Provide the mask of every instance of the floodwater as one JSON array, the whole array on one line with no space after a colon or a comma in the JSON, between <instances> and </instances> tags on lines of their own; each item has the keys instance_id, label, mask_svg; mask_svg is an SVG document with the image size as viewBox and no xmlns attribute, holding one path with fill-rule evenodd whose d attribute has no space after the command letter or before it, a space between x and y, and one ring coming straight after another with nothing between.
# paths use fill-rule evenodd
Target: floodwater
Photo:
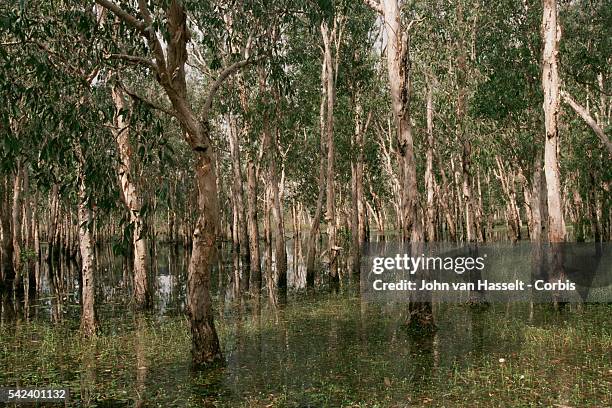
<instances>
[{"instance_id":1,"label":"floodwater","mask_svg":"<svg viewBox=\"0 0 612 408\"><path fill-rule=\"evenodd\" d=\"M101 334L92 341L78 337L79 314L78 281L75 265L64 260L54 278L50 280L47 266L42 264L42 294L28 306L3 298L0 320L0 386L68 388L71 394L69 406L126 407L130 406L155 407L278 407L533 406L612 407L612 305L570 305L559 311L549 305L512 303L477 307L453 304L433 304L437 330L431 334L414 334L406 328L406 304L366 302L360 295L358 284L345 278L339 292L329 292L324 286L313 294L291 290L285 300L269 296L265 288L260 299L239 294L234 283L236 259L226 250L213 273L216 320L226 364L209 370L191 371L189 327L184 315L187 257L184 250L158 244L153 266L156 274L152 282L155 294L155 308L148 314L134 314L129 304L130 275L122 257L114 255L111 247L100 248L97 300ZM300 283L304 268L294 258L289 244L289 282Z\"/></svg>"}]
</instances>

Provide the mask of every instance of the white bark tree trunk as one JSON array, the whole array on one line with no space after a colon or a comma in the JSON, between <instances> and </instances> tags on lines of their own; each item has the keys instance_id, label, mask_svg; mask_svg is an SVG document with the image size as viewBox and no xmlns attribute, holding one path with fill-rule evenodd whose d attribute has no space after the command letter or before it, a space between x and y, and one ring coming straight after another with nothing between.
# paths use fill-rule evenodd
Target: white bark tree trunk
<instances>
[{"instance_id":1,"label":"white bark tree trunk","mask_svg":"<svg viewBox=\"0 0 612 408\"><path fill-rule=\"evenodd\" d=\"M550 242L564 242L566 233L565 224L563 215L558 155L559 136L558 131L558 120L560 100L559 93L559 80L557 64L558 46L561 32L557 22L557 7L556 0L543 0L543 12L542 31L544 47L543 54L542 86L544 95L543 107L545 116L545 125L546 133L545 142L544 165L547 189L549 236Z\"/></svg>"},{"instance_id":2,"label":"white bark tree trunk","mask_svg":"<svg viewBox=\"0 0 612 408\"><path fill-rule=\"evenodd\" d=\"M87 190L86 186L85 159L78 141L75 146L78 161L79 173L78 212L78 233L79 247L81 258L81 305L82 309L81 316L80 328L83 334L88 337L96 334L98 325L96 316L95 305L95 284L96 266L93 237L92 232L93 221L92 212L89 207Z\"/></svg>"},{"instance_id":3,"label":"white bark tree trunk","mask_svg":"<svg viewBox=\"0 0 612 408\"><path fill-rule=\"evenodd\" d=\"M335 79L334 58L332 54L332 41L335 36L335 26L331 33L325 20L320 27L323 40L324 50L324 62L326 66L324 73L323 83L325 90L327 104L325 125L325 129L327 145L327 167L326 212L325 218L327 223L328 245L329 269L330 283L337 284L339 280L337 262L336 224L335 191L335 176L334 172L335 156L334 127L335 85Z\"/></svg>"},{"instance_id":4,"label":"white bark tree trunk","mask_svg":"<svg viewBox=\"0 0 612 408\"><path fill-rule=\"evenodd\" d=\"M130 141L129 123L125 115L126 105L124 91L116 85L112 90L112 95L116 110L115 114L113 131L119 154L119 161L117 169L121 195L125 205L129 212L133 230L133 246L134 256L133 260L134 276L134 301L137 308L148 308L151 304L151 296L148 281L149 264L148 259L148 242L144 218L141 212L142 208L142 198L135 178L132 171L132 162L133 152Z\"/></svg>"},{"instance_id":5,"label":"white bark tree trunk","mask_svg":"<svg viewBox=\"0 0 612 408\"><path fill-rule=\"evenodd\" d=\"M382 15L387 36L387 67L393 111L398 129L398 156L401 188L399 192L401 205L399 224L403 238L409 238L414 242L423 241L423 226L419 216L417 179L410 110L410 91L409 74L410 64L408 38L408 33L415 20L406 27L402 24L401 17L400 2L396 0L364 0L366 4Z\"/></svg>"}]
</instances>

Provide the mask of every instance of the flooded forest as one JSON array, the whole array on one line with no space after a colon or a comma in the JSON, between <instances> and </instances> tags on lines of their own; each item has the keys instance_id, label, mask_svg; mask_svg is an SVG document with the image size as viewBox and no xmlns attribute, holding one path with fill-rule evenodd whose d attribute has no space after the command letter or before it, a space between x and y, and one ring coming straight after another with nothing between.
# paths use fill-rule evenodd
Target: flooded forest
<instances>
[{"instance_id":1,"label":"flooded forest","mask_svg":"<svg viewBox=\"0 0 612 408\"><path fill-rule=\"evenodd\" d=\"M0 387L66 389L70 398L56 406L91 407L488 407L509 406L612 407L612 210L612 0L204 0L22 0L0 2ZM577 244L597 254L596 301L584 295L580 302L442 302L431 296L424 301L372 301L363 292L372 251L391 243L525 249ZM554 251L538 261L553 276L580 282L568 263L592 264ZM509 254L492 271L514 273L511 258Z\"/></svg>"}]
</instances>

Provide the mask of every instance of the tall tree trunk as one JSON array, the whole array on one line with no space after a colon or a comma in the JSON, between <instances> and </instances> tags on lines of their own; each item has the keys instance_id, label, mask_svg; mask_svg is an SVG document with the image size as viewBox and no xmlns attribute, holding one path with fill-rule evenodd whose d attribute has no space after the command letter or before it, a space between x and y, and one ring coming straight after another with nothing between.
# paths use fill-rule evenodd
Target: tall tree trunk
<instances>
[{"instance_id":1,"label":"tall tree trunk","mask_svg":"<svg viewBox=\"0 0 612 408\"><path fill-rule=\"evenodd\" d=\"M382 0L381 4L373 0L366 1L383 15L387 37L387 65L393 110L398 128L399 139L398 148L401 179L401 189L402 201L401 216L402 232L403 238L409 238L414 243L421 243L423 239L423 228L420 217L416 168L410 113L410 86L409 79L410 61L409 54L408 33L414 20L406 27L402 27L399 0ZM425 328L433 326L433 316L431 302L411 302L409 305L411 325L415 324ZM418 245L411 248L415 251L419 250Z\"/></svg>"},{"instance_id":2,"label":"tall tree trunk","mask_svg":"<svg viewBox=\"0 0 612 408\"><path fill-rule=\"evenodd\" d=\"M525 186L530 189L529 199L530 198L529 204L531 211L530 237L533 242L542 242L543 220L543 215L542 206L546 204L542 196L542 164L541 151L535 154L537 154L533 169L532 181L530 186Z\"/></svg>"},{"instance_id":3,"label":"tall tree trunk","mask_svg":"<svg viewBox=\"0 0 612 408\"><path fill-rule=\"evenodd\" d=\"M282 202L279 187L279 180L277 168L277 160L280 155L278 151L277 129L272 129L269 116L266 112L263 119L263 123L262 142L263 150L266 154L267 164L267 177L264 177L267 188L266 193L271 200L270 211L274 219L273 225L275 238L274 242L275 250L275 267L276 287L282 291L287 290L287 256L285 244L285 235ZM266 100L268 90L266 73L262 70L259 71L259 89Z\"/></svg>"},{"instance_id":4,"label":"tall tree trunk","mask_svg":"<svg viewBox=\"0 0 612 408\"><path fill-rule=\"evenodd\" d=\"M12 209L12 214L13 266L15 272L14 289L17 293L22 294L23 290L22 249L23 249L22 228L21 217L22 219L22 180L23 168L21 162L17 161L13 186Z\"/></svg>"},{"instance_id":5,"label":"tall tree trunk","mask_svg":"<svg viewBox=\"0 0 612 408\"><path fill-rule=\"evenodd\" d=\"M238 245L237 249L240 254L243 265L243 275L241 279L241 290L248 290L249 282L249 270L250 256L248 235L246 218L245 213L243 181L241 166L240 149L236 120L231 114L229 117L229 136L230 153L232 164L233 177L231 186L233 199L235 205L234 214L236 218L236 225L238 240Z\"/></svg>"},{"instance_id":6,"label":"tall tree trunk","mask_svg":"<svg viewBox=\"0 0 612 408\"><path fill-rule=\"evenodd\" d=\"M474 215L472 197L472 190L470 181L471 175L470 166L471 168L471 143L464 134L462 145L462 190L465 208L464 209L465 231L466 242L472 242L475 240L474 225Z\"/></svg>"},{"instance_id":7,"label":"tall tree trunk","mask_svg":"<svg viewBox=\"0 0 612 408\"><path fill-rule=\"evenodd\" d=\"M48 247L48 262L52 264L57 261L58 247L58 230L60 206L59 201L59 187L57 183L54 183L51 189L49 204L49 216L47 222L46 236Z\"/></svg>"},{"instance_id":8,"label":"tall tree trunk","mask_svg":"<svg viewBox=\"0 0 612 408\"><path fill-rule=\"evenodd\" d=\"M323 210L323 205L325 197L326 165L326 140L325 123L326 101L326 92L325 81L327 66L326 61L323 61L322 66L321 80L322 90L322 95L320 105L320 158L318 184L318 195L317 202L312 224L309 232L308 243L308 249L306 265L306 282L308 288L313 288L315 281L315 264L316 246L320 225L320 221Z\"/></svg>"},{"instance_id":9,"label":"tall tree trunk","mask_svg":"<svg viewBox=\"0 0 612 408\"><path fill-rule=\"evenodd\" d=\"M470 135L465 131L466 109L466 92L467 60L467 51L465 41L462 34L460 34L458 39L457 75L457 88L458 86L456 113L457 113L457 137L462 146L461 166L462 174L462 189L464 208L464 230L466 242L472 242L476 240L476 236L474 228L474 217L475 219L472 191L471 174L471 147ZM465 24L464 19L462 2L458 2L456 7L458 24L461 33L463 32L461 25Z\"/></svg>"},{"instance_id":10,"label":"tall tree trunk","mask_svg":"<svg viewBox=\"0 0 612 408\"><path fill-rule=\"evenodd\" d=\"M496 176L500 181L503 191L507 198L506 205L506 223L507 221L509 239L513 242L516 242L521 239L520 216L516 198L516 192L514 176L511 169L507 169L499 155L495 157L499 173L494 171Z\"/></svg>"},{"instance_id":11,"label":"tall tree trunk","mask_svg":"<svg viewBox=\"0 0 612 408\"><path fill-rule=\"evenodd\" d=\"M188 284L187 293L189 314L192 338L192 358L195 366L206 365L222 358L217 334L215 329L210 288L210 271L216 249L216 236L218 228L218 210L214 163L211 149L210 140L206 134L207 148L203 151L196 151L196 177L198 188L198 209L199 214L193 233L192 252L188 270Z\"/></svg>"},{"instance_id":12,"label":"tall tree trunk","mask_svg":"<svg viewBox=\"0 0 612 408\"><path fill-rule=\"evenodd\" d=\"M133 230L132 244L133 248L134 288L134 302L137 308L147 308L151 306L151 295L148 282L148 271L149 267L148 256L148 242L145 222L142 212L142 199L139 187L132 171L132 162L133 152L130 140L129 123L125 115L126 107L124 91L118 86L113 86L112 95L116 110L114 120L115 127L113 131L119 154L119 160L117 169L121 195L125 205L129 212Z\"/></svg>"},{"instance_id":13,"label":"tall tree trunk","mask_svg":"<svg viewBox=\"0 0 612 408\"><path fill-rule=\"evenodd\" d=\"M36 293L40 293L42 289L41 270L41 261L40 230L40 222L39 213L37 210L38 196L38 192L36 192L32 200L33 215L32 220L33 242L33 247L35 255L34 261L35 273L35 287Z\"/></svg>"},{"instance_id":14,"label":"tall tree trunk","mask_svg":"<svg viewBox=\"0 0 612 408\"><path fill-rule=\"evenodd\" d=\"M434 141L433 126L433 89L430 83L427 88L426 105L427 131L427 144L426 159L425 180L425 184L427 195L426 224L426 236L428 241L432 242L436 241L435 215L435 180L433 170Z\"/></svg>"},{"instance_id":15,"label":"tall tree trunk","mask_svg":"<svg viewBox=\"0 0 612 408\"><path fill-rule=\"evenodd\" d=\"M365 241L366 235L366 226L363 191L363 177L364 159L363 144L364 134L367 129L371 115L370 113L364 125L363 110L359 94L355 98L355 131L353 143L353 148L356 153L356 158L355 162L352 166L352 202L353 206L351 210L351 232L353 243L353 251L354 255L353 266L353 273L359 273L360 268L361 246Z\"/></svg>"},{"instance_id":16,"label":"tall tree trunk","mask_svg":"<svg viewBox=\"0 0 612 408\"><path fill-rule=\"evenodd\" d=\"M400 168L403 175L401 193L403 195L401 213L404 235L414 242L421 242L423 238L422 224L419 218L417 178L410 110L410 64L408 34L401 22L401 16L398 0L382 0L382 10L388 38L387 51L387 65L393 110L395 115L398 127Z\"/></svg>"},{"instance_id":17,"label":"tall tree trunk","mask_svg":"<svg viewBox=\"0 0 612 408\"><path fill-rule=\"evenodd\" d=\"M269 180L271 189L272 201L272 214L274 219L275 235L276 282L277 288L283 291L287 289L287 258L285 242L284 214L280 197L277 171L275 162L276 158L273 157L269 164Z\"/></svg>"},{"instance_id":18,"label":"tall tree trunk","mask_svg":"<svg viewBox=\"0 0 612 408\"><path fill-rule=\"evenodd\" d=\"M91 336L95 335L98 327L95 308L95 278L96 272L95 263L94 245L92 233L92 226L93 222L91 209L89 207L86 183L86 177L84 168L85 162L80 146L77 143L76 148L79 164L78 220L79 225L78 230L79 242L79 246L81 257L81 308L82 306L80 329L85 336Z\"/></svg>"},{"instance_id":19,"label":"tall tree trunk","mask_svg":"<svg viewBox=\"0 0 612 408\"><path fill-rule=\"evenodd\" d=\"M410 84L409 79L410 61L409 54L408 33L415 22L415 19L406 27L402 26L399 0L364 0L367 4L382 15L387 36L387 67L393 111L398 129L398 157L400 173L401 187L399 192L401 205L400 221L402 237L417 242L423 241L423 227L420 219L416 168L410 112Z\"/></svg>"},{"instance_id":20,"label":"tall tree trunk","mask_svg":"<svg viewBox=\"0 0 612 408\"><path fill-rule=\"evenodd\" d=\"M339 281L338 269L336 261L337 256L336 227L335 188L335 176L334 172L335 156L334 129L335 84L334 77L334 67L332 53L332 36L334 36L335 28L330 32L326 22L321 22L321 30L324 47L324 62L326 66L323 79L327 102L325 129L327 144L327 166L326 213L325 217L327 226L328 242L329 269L330 283L336 285Z\"/></svg>"},{"instance_id":21,"label":"tall tree trunk","mask_svg":"<svg viewBox=\"0 0 612 408\"><path fill-rule=\"evenodd\" d=\"M564 242L566 233L563 213L558 158L557 154L559 140L558 129L558 120L560 99L559 94L559 79L557 65L558 45L561 35L561 31L557 23L557 7L556 0L543 0L543 12L542 31L544 47L543 54L542 86L544 95L544 107L546 136L545 141L544 166L547 188L549 236L550 242Z\"/></svg>"},{"instance_id":22,"label":"tall tree trunk","mask_svg":"<svg viewBox=\"0 0 612 408\"><path fill-rule=\"evenodd\" d=\"M454 154L451 153L450 161L453 178L453 187L452 192L454 199L452 200L454 215L455 223L458 237L465 237L464 231L465 227L465 223L462 221L465 219L464 208L464 195L462 194L460 181L461 177L461 173L459 169L455 164Z\"/></svg>"},{"instance_id":23,"label":"tall tree trunk","mask_svg":"<svg viewBox=\"0 0 612 408\"><path fill-rule=\"evenodd\" d=\"M598 215L597 206L596 179L595 174L591 169L589 172L589 196L588 205L589 215L594 242L601 242L601 227Z\"/></svg>"},{"instance_id":24,"label":"tall tree trunk","mask_svg":"<svg viewBox=\"0 0 612 408\"><path fill-rule=\"evenodd\" d=\"M34 232L35 230L33 214L36 210L36 203L30 190L30 181L28 167L23 167L23 197L22 201L23 209L23 229L24 247L26 251L26 255L23 260L25 262L24 267L24 280L26 295L26 299L31 300L36 294L36 285L35 266L38 255L34 250Z\"/></svg>"},{"instance_id":25,"label":"tall tree trunk","mask_svg":"<svg viewBox=\"0 0 612 408\"><path fill-rule=\"evenodd\" d=\"M266 284L269 297L272 299L274 298L274 283L272 271L272 258L273 254L272 247L272 237L271 214L271 206L272 208L270 197L271 193L269 184L265 189L263 230L264 228L265 258Z\"/></svg>"},{"instance_id":26,"label":"tall tree trunk","mask_svg":"<svg viewBox=\"0 0 612 408\"><path fill-rule=\"evenodd\" d=\"M484 242L486 238L486 232L483 221L484 215L484 208L482 196L481 179L480 168L477 171L477 186L478 198L475 202L475 226L477 237L478 242Z\"/></svg>"},{"instance_id":27,"label":"tall tree trunk","mask_svg":"<svg viewBox=\"0 0 612 408\"><path fill-rule=\"evenodd\" d=\"M450 241L454 242L457 240L456 223L453 212L449 204L452 200L452 191L451 186L446 176L446 171L445 171L440 157L436 153L436 159L441 175L442 186L437 186L437 194L439 206L441 207L444 214Z\"/></svg>"},{"instance_id":28,"label":"tall tree trunk","mask_svg":"<svg viewBox=\"0 0 612 408\"><path fill-rule=\"evenodd\" d=\"M250 277L250 286L252 291L258 295L261 289L262 282L260 258L259 235L259 231L257 215L257 175L255 163L250 159L247 165L247 184L248 220L248 233L250 241L250 266L251 270Z\"/></svg>"},{"instance_id":29,"label":"tall tree trunk","mask_svg":"<svg viewBox=\"0 0 612 408\"><path fill-rule=\"evenodd\" d=\"M13 262L13 238L11 220L11 192L12 188L10 180L10 176L6 176L2 191L0 214L0 220L2 228L2 250L1 254L2 258L2 271L1 269L2 280L7 290L12 292L15 273Z\"/></svg>"}]
</instances>

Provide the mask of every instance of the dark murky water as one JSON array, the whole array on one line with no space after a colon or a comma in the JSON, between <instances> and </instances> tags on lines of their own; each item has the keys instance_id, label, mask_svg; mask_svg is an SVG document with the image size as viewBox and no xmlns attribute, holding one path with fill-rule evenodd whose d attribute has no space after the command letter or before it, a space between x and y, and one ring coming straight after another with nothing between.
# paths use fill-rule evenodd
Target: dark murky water
<instances>
[{"instance_id":1,"label":"dark murky water","mask_svg":"<svg viewBox=\"0 0 612 408\"><path fill-rule=\"evenodd\" d=\"M129 306L130 277L121 257L113 256L110 246L100 249L98 302L102 333L96 340L82 340L77 334L79 320L78 279L72 264L61 265L64 280L52 279L43 265L43 293L28 309L3 301L0 328L0 385L71 388L73 406L179 406L254 406L309 407L332 406L376 407L409 406L612 406L612 305L573 305L556 312L548 305L496 304L482 310L460 305L434 304L437 331L432 336L418 336L405 329L406 305L369 303L360 298L357 285L346 281L338 294L332 294L323 289L315 295L291 292L285 302L263 296L260 300L239 296L231 279L235 272L231 255L226 251L213 276L217 322L226 361L225 367L194 373L189 368L189 330L184 315L187 257L183 250L159 245L155 262L155 310L148 315L134 315ZM302 281L303 267L289 254L289 283Z\"/></svg>"}]
</instances>

